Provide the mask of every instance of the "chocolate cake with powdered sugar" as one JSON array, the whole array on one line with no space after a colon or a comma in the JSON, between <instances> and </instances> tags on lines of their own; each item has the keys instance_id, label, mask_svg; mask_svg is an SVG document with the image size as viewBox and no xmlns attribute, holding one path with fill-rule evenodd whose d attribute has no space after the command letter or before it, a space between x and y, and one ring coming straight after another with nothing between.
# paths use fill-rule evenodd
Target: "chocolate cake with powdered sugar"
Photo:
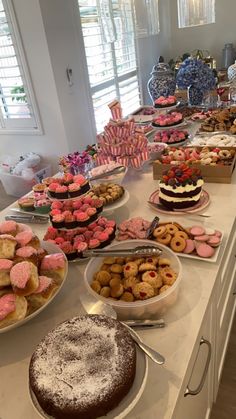
<instances>
[{"instance_id":1,"label":"chocolate cake with powdered sugar","mask_svg":"<svg viewBox=\"0 0 236 419\"><path fill-rule=\"evenodd\" d=\"M104 415L117 406L129 391L134 381L136 368L136 351L134 342L126 328L119 322L105 316L91 315L86 315L66 321L47 334L37 347L31 358L29 370L29 379L30 389L44 412L56 419L94 419Z\"/></svg>"}]
</instances>

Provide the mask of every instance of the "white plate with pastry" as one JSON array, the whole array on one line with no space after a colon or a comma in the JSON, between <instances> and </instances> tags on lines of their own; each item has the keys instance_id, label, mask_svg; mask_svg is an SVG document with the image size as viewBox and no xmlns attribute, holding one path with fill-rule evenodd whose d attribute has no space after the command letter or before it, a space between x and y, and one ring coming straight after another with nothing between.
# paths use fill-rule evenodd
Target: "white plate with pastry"
<instances>
[{"instance_id":1,"label":"white plate with pastry","mask_svg":"<svg viewBox=\"0 0 236 419\"><path fill-rule=\"evenodd\" d=\"M66 257L60 248L53 243L42 241L40 243L42 249L46 251L48 255L57 254L62 254L63 259L60 258L62 266L55 270L51 267L47 265L43 268L41 262L40 277L40 282L39 280L37 290L31 293L30 288L28 295L22 295L27 293L11 283L11 286L6 286L0 290L0 333L6 332L20 326L29 321L36 316L47 307L60 291L66 279L68 271L68 263ZM30 287L35 285L35 276L37 281L38 274L36 265L30 262L30 278L26 285ZM20 275L19 264L25 260L21 258L10 270L14 269L14 274ZM9 305L13 305L13 310L8 310ZM7 315L3 313L6 309L9 311Z\"/></svg>"},{"instance_id":2,"label":"white plate with pastry","mask_svg":"<svg viewBox=\"0 0 236 419\"><path fill-rule=\"evenodd\" d=\"M125 205L128 201L130 197L129 191L125 190L124 193L121 198L117 199L117 200L110 204L106 204L103 208L103 212L113 211Z\"/></svg>"}]
</instances>

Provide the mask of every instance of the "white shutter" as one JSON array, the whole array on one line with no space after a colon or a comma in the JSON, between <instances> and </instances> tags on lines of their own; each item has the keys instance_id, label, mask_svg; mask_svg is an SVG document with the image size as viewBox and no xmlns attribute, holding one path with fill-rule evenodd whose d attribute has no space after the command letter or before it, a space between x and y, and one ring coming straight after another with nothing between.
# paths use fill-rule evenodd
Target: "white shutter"
<instances>
[{"instance_id":1,"label":"white shutter","mask_svg":"<svg viewBox=\"0 0 236 419\"><path fill-rule=\"evenodd\" d=\"M215 23L215 0L178 0L178 16L179 28L183 28L188 27L208 24Z\"/></svg>"},{"instance_id":2,"label":"white shutter","mask_svg":"<svg viewBox=\"0 0 236 419\"><path fill-rule=\"evenodd\" d=\"M137 73L137 64L135 44L135 36L133 18L132 0L78 0L80 13L87 65L94 110L97 132L101 132L111 115L107 105L116 98L121 101L124 117L140 106L140 92Z\"/></svg>"},{"instance_id":3,"label":"white shutter","mask_svg":"<svg viewBox=\"0 0 236 419\"><path fill-rule=\"evenodd\" d=\"M20 40L20 35L18 30L13 8L10 0L0 0L0 133L31 133L37 131L41 133L39 117L37 116L35 103L27 69L23 54L23 49Z\"/></svg>"}]
</instances>

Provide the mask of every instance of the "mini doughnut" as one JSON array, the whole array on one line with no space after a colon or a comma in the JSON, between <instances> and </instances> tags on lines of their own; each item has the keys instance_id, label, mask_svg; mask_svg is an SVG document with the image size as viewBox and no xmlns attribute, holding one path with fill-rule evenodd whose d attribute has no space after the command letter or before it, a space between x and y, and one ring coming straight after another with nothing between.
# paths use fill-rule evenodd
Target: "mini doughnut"
<instances>
[{"instance_id":1,"label":"mini doughnut","mask_svg":"<svg viewBox=\"0 0 236 419\"><path fill-rule=\"evenodd\" d=\"M129 262L125 264L123 268L124 277L127 278L130 276L136 276L138 272L138 267L136 263L134 262Z\"/></svg>"},{"instance_id":2,"label":"mini doughnut","mask_svg":"<svg viewBox=\"0 0 236 419\"><path fill-rule=\"evenodd\" d=\"M171 263L169 259L168 258L164 258L160 257L158 260L158 264L161 268L162 267L170 266Z\"/></svg>"},{"instance_id":3,"label":"mini doughnut","mask_svg":"<svg viewBox=\"0 0 236 419\"><path fill-rule=\"evenodd\" d=\"M174 236L171 240L170 245L171 249L175 252L177 252L182 253L186 246L186 240L183 238L179 236Z\"/></svg>"},{"instance_id":4,"label":"mini doughnut","mask_svg":"<svg viewBox=\"0 0 236 419\"><path fill-rule=\"evenodd\" d=\"M159 290L159 294L160 294L166 291L170 288L170 285L166 285L162 286Z\"/></svg>"},{"instance_id":5,"label":"mini doughnut","mask_svg":"<svg viewBox=\"0 0 236 419\"><path fill-rule=\"evenodd\" d=\"M207 241L207 245L208 244L213 247L218 247L221 241L221 239L215 235L212 236L208 238L210 239Z\"/></svg>"},{"instance_id":6,"label":"mini doughnut","mask_svg":"<svg viewBox=\"0 0 236 419\"><path fill-rule=\"evenodd\" d=\"M119 298L123 293L124 291L123 285L121 284L117 285L115 285L115 286L111 288L111 297L115 298Z\"/></svg>"},{"instance_id":7,"label":"mini doughnut","mask_svg":"<svg viewBox=\"0 0 236 419\"><path fill-rule=\"evenodd\" d=\"M138 300L144 300L153 297L155 294L154 288L149 284L145 282L140 282L133 287L133 291L134 297Z\"/></svg>"},{"instance_id":8,"label":"mini doughnut","mask_svg":"<svg viewBox=\"0 0 236 419\"><path fill-rule=\"evenodd\" d=\"M139 272L144 272L148 270L154 270L154 272L157 268L154 264L150 263L142 263L139 267L139 269L138 267Z\"/></svg>"},{"instance_id":9,"label":"mini doughnut","mask_svg":"<svg viewBox=\"0 0 236 419\"><path fill-rule=\"evenodd\" d=\"M231 154L229 150L220 150L219 153L219 157L223 160L227 160L231 158Z\"/></svg>"},{"instance_id":10,"label":"mini doughnut","mask_svg":"<svg viewBox=\"0 0 236 419\"><path fill-rule=\"evenodd\" d=\"M205 243L200 243L200 244L196 246L196 251L199 256L204 258L208 258L212 257L214 253L214 248L209 245Z\"/></svg>"},{"instance_id":11,"label":"mini doughnut","mask_svg":"<svg viewBox=\"0 0 236 419\"><path fill-rule=\"evenodd\" d=\"M106 287L102 287L100 291L100 295L106 298L110 297L110 287L104 286Z\"/></svg>"},{"instance_id":12,"label":"mini doughnut","mask_svg":"<svg viewBox=\"0 0 236 419\"><path fill-rule=\"evenodd\" d=\"M167 224L166 227L166 232L172 235L174 235L179 231L177 226L176 226L173 224Z\"/></svg>"},{"instance_id":13,"label":"mini doughnut","mask_svg":"<svg viewBox=\"0 0 236 419\"><path fill-rule=\"evenodd\" d=\"M170 236L172 235L168 233L163 236L161 237L158 237L156 241L164 245L168 245L171 241L172 236Z\"/></svg>"},{"instance_id":14,"label":"mini doughnut","mask_svg":"<svg viewBox=\"0 0 236 419\"><path fill-rule=\"evenodd\" d=\"M154 228L153 235L156 238L163 237L161 236L165 235L166 231L166 227L164 226L161 226L157 227L155 230Z\"/></svg>"},{"instance_id":15,"label":"mini doughnut","mask_svg":"<svg viewBox=\"0 0 236 419\"><path fill-rule=\"evenodd\" d=\"M96 277L96 281L97 281L103 286L108 285L111 279L111 274L109 272L101 270L101 271L98 272Z\"/></svg>"},{"instance_id":16,"label":"mini doughnut","mask_svg":"<svg viewBox=\"0 0 236 419\"><path fill-rule=\"evenodd\" d=\"M114 277L110 280L109 284L111 288L121 284L121 279Z\"/></svg>"},{"instance_id":17,"label":"mini doughnut","mask_svg":"<svg viewBox=\"0 0 236 419\"><path fill-rule=\"evenodd\" d=\"M179 231L179 229L175 235L175 237L181 237L185 240L187 240L189 238L186 232L184 231Z\"/></svg>"},{"instance_id":18,"label":"mini doughnut","mask_svg":"<svg viewBox=\"0 0 236 419\"><path fill-rule=\"evenodd\" d=\"M194 251L195 247L194 241L190 239L187 239L186 241L186 245L183 251L183 253L188 254L190 254Z\"/></svg>"},{"instance_id":19,"label":"mini doughnut","mask_svg":"<svg viewBox=\"0 0 236 419\"><path fill-rule=\"evenodd\" d=\"M168 285L172 286L175 281L177 277L177 275L173 269L168 267L167 267L160 270L160 274L163 281L164 285Z\"/></svg>"},{"instance_id":20,"label":"mini doughnut","mask_svg":"<svg viewBox=\"0 0 236 419\"><path fill-rule=\"evenodd\" d=\"M200 236L196 236L195 235L194 240L201 242L207 242L209 240L209 236L205 234Z\"/></svg>"},{"instance_id":21,"label":"mini doughnut","mask_svg":"<svg viewBox=\"0 0 236 419\"><path fill-rule=\"evenodd\" d=\"M112 264L110 268L110 272L113 273L118 273L118 274L123 272L123 266L116 263L114 264Z\"/></svg>"},{"instance_id":22,"label":"mini doughnut","mask_svg":"<svg viewBox=\"0 0 236 419\"><path fill-rule=\"evenodd\" d=\"M194 226L190 229L190 233L194 236L200 236L204 234L205 234L205 229L203 227L199 226Z\"/></svg>"},{"instance_id":23,"label":"mini doughnut","mask_svg":"<svg viewBox=\"0 0 236 419\"><path fill-rule=\"evenodd\" d=\"M92 281L91 285L90 285L93 290L99 294L101 290L101 286L100 282L96 281L98 280L93 280L95 281Z\"/></svg>"},{"instance_id":24,"label":"mini doughnut","mask_svg":"<svg viewBox=\"0 0 236 419\"><path fill-rule=\"evenodd\" d=\"M128 302L132 302L134 301L134 297L132 293L127 291L125 291L120 298L120 300Z\"/></svg>"},{"instance_id":25,"label":"mini doughnut","mask_svg":"<svg viewBox=\"0 0 236 419\"><path fill-rule=\"evenodd\" d=\"M142 278L143 282L145 282L149 284L155 289L157 289L161 287L163 283L161 276L156 273L158 272L152 271L145 271L147 272L143 273Z\"/></svg>"}]
</instances>

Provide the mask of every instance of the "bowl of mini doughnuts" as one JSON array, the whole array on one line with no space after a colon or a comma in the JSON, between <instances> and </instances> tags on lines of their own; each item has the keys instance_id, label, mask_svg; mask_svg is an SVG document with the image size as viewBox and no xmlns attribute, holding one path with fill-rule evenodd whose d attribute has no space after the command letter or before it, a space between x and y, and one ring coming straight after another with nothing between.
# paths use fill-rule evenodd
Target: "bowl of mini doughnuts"
<instances>
[{"instance_id":1,"label":"bowl of mini doughnuts","mask_svg":"<svg viewBox=\"0 0 236 419\"><path fill-rule=\"evenodd\" d=\"M162 252L160 257L152 256L141 258L133 257L129 256L125 257L96 257L91 259L86 267L84 276L85 286L88 292L94 299L94 304L98 299L112 306L121 320L134 319L157 318L163 315L177 300L182 274L182 265L177 255L170 249L163 245L147 240L139 240L137 239L113 244L107 247L107 249L133 249L138 246L151 245L159 248Z\"/></svg>"},{"instance_id":2,"label":"bowl of mini doughnuts","mask_svg":"<svg viewBox=\"0 0 236 419\"><path fill-rule=\"evenodd\" d=\"M2 333L19 326L33 318L48 305L60 290L66 278L68 269L68 264L65 256L61 249L53 243L40 241L30 228L25 229L23 224L19 224L14 221L5 221L0 224L0 333Z\"/></svg>"}]
</instances>

